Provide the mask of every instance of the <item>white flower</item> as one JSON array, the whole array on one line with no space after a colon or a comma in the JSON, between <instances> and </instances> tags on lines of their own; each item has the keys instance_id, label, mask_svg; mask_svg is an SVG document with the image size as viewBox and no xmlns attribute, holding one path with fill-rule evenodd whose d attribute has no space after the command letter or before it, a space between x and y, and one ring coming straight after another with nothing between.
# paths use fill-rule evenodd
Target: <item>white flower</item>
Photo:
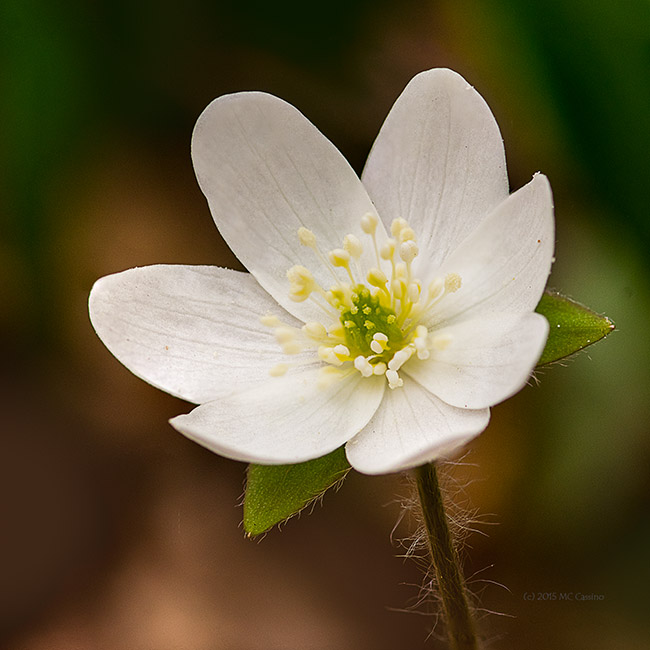
<instances>
[{"instance_id":1,"label":"white flower","mask_svg":"<svg viewBox=\"0 0 650 650\"><path fill-rule=\"evenodd\" d=\"M347 458L358 471L372 474L398 471L444 456L485 429L491 407L524 387L543 349L549 326L535 311L550 271L554 241L552 197L547 179L538 173L528 184L509 196L503 146L498 127L485 101L459 75L443 68L417 74L396 102L377 137L360 181L336 148L292 106L275 97L257 92L228 95L214 100L199 118L193 135L192 154L197 176L219 231L251 274L209 266L156 266L133 269L98 280L90 296L91 323L106 346L129 370L160 389L200 406L170 421L181 433L223 456L261 464L295 463L319 457L346 443Z\"/></svg>"}]
</instances>

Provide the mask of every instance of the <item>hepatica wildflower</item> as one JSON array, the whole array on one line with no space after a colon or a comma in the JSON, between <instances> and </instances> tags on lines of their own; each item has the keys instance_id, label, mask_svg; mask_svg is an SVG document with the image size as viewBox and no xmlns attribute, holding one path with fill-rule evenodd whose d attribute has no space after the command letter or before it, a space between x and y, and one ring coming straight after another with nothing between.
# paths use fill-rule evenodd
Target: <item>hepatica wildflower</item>
<instances>
[{"instance_id":1,"label":"hepatica wildflower","mask_svg":"<svg viewBox=\"0 0 650 650\"><path fill-rule=\"evenodd\" d=\"M547 179L540 174L509 196L503 144L498 127L485 101L460 75L441 68L418 74L404 90L384 122L360 180L336 148L295 108L274 96L253 92L228 95L214 100L199 118L193 135L192 154L197 176L221 234L250 273L212 267L161 265L130 270L98 280L90 296L91 322L110 351L135 374L161 389L200 406L170 421L183 434L225 457L262 464L296 463L322 456L344 444L351 465L364 473L392 472L416 466L452 452L487 427L490 407L523 388L543 350L548 331L547 321L535 312L551 267L554 235L552 197Z\"/></svg>"}]
</instances>

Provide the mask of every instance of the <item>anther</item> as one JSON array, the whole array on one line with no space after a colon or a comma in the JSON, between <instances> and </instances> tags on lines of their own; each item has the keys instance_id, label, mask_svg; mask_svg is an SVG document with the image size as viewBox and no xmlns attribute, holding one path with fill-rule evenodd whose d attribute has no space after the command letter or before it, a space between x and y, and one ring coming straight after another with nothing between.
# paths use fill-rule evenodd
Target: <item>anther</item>
<instances>
[{"instance_id":1,"label":"anther","mask_svg":"<svg viewBox=\"0 0 650 650\"><path fill-rule=\"evenodd\" d=\"M264 315L260 319L261 324L268 327L276 327L281 325L281 321L277 316L273 315Z\"/></svg>"},{"instance_id":2,"label":"anther","mask_svg":"<svg viewBox=\"0 0 650 650\"><path fill-rule=\"evenodd\" d=\"M385 374L389 384L389 389L394 389L403 386L403 380L399 376L397 371L388 369Z\"/></svg>"},{"instance_id":3,"label":"anther","mask_svg":"<svg viewBox=\"0 0 650 650\"><path fill-rule=\"evenodd\" d=\"M412 355L414 351L414 347L410 345L396 352L392 359L389 361L388 366L389 370L394 371L399 370L402 366Z\"/></svg>"},{"instance_id":4,"label":"anther","mask_svg":"<svg viewBox=\"0 0 650 650\"><path fill-rule=\"evenodd\" d=\"M398 238L402 229L408 227L408 224L405 219L401 218L397 218L392 221L391 226L391 233L394 238Z\"/></svg>"},{"instance_id":5,"label":"anther","mask_svg":"<svg viewBox=\"0 0 650 650\"><path fill-rule=\"evenodd\" d=\"M444 285L446 293L453 293L460 289L461 285L461 277L456 273L450 273L445 276Z\"/></svg>"},{"instance_id":6,"label":"anther","mask_svg":"<svg viewBox=\"0 0 650 650\"><path fill-rule=\"evenodd\" d=\"M304 227L300 227L298 230L298 236L300 243L304 246L312 248L316 248L316 237L314 233L310 230Z\"/></svg>"},{"instance_id":7,"label":"anther","mask_svg":"<svg viewBox=\"0 0 650 650\"><path fill-rule=\"evenodd\" d=\"M413 303L417 303L419 299L420 293L420 288L419 283L413 282L408 285L408 296L409 300Z\"/></svg>"},{"instance_id":8,"label":"anther","mask_svg":"<svg viewBox=\"0 0 650 650\"><path fill-rule=\"evenodd\" d=\"M330 251L328 255L331 264L336 267L341 267L346 268L349 266L350 258L350 253L343 249L335 249Z\"/></svg>"},{"instance_id":9,"label":"anther","mask_svg":"<svg viewBox=\"0 0 650 650\"><path fill-rule=\"evenodd\" d=\"M429 302L439 297L444 287L444 281L440 278L435 278L430 284L428 288L428 296Z\"/></svg>"},{"instance_id":10,"label":"anther","mask_svg":"<svg viewBox=\"0 0 650 650\"><path fill-rule=\"evenodd\" d=\"M417 357L422 360L429 358L428 341L428 331L426 327L422 325L418 325L416 329L416 335L413 340L417 353Z\"/></svg>"},{"instance_id":11,"label":"anther","mask_svg":"<svg viewBox=\"0 0 650 650\"><path fill-rule=\"evenodd\" d=\"M372 213L368 213L361 218L361 227L364 232L369 235L374 235L378 222L378 217Z\"/></svg>"},{"instance_id":12,"label":"anther","mask_svg":"<svg viewBox=\"0 0 650 650\"><path fill-rule=\"evenodd\" d=\"M368 273L367 280L369 284L378 288L385 290L385 286L387 282L386 276L380 269L376 268L372 268Z\"/></svg>"},{"instance_id":13,"label":"anther","mask_svg":"<svg viewBox=\"0 0 650 650\"><path fill-rule=\"evenodd\" d=\"M289 293L290 297L293 301L300 302L305 301L316 287L316 283L310 271L302 265L297 265L292 267L288 270L286 275L291 285Z\"/></svg>"},{"instance_id":14,"label":"anther","mask_svg":"<svg viewBox=\"0 0 650 650\"><path fill-rule=\"evenodd\" d=\"M388 337L384 333L378 332L373 335L373 339L370 344L371 350L377 354L381 354L387 347Z\"/></svg>"},{"instance_id":15,"label":"anther","mask_svg":"<svg viewBox=\"0 0 650 650\"><path fill-rule=\"evenodd\" d=\"M448 334L439 334L434 336L432 340L432 347L437 350L441 351L446 349L450 345L452 341L452 337Z\"/></svg>"},{"instance_id":16,"label":"anther","mask_svg":"<svg viewBox=\"0 0 650 650\"><path fill-rule=\"evenodd\" d=\"M380 255L382 259L387 260L391 260L394 254L396 245L396 241L393 239L388 239L381 247L380 251Z\"/></svg>"},{"instance_id":17,"label":"anther","mask_svg":"<svg viewBox=\"0 0 650 650\"><path fill-rule=\"evenodd\" d=\"M281 363L274 366L269 370L269 374L273 377L279 377L285 375L288 370L288 365Z\"/></svg>"},{"instance_id":18,"label":"anther","mask_svg":"<svg viewBox=\"0 0 650 650\"><path fill-rule=\"evenodd\" d=\"M291 355L300 353L303 349L302 345L298 342L294 340L283 342L282 347L284 353Z\"/></svg>"},{"instance_id":19,"label":"anther","mask_svg":"<svg viewBox=\"0 0 650 650\"><path fill-rule=\"evenodd\" d=\"M399 250L400 257L403 259L406 264L410 264L417 255L418 255L419 251L417 244L413 240L408 240L401 243Z\"/></svg>"},{"instance_id":20,"label":"anther","mask_svg":"<svg viewBox=\"0 0 650 650\"><path fill-rule=\"evenodd\" d=\"M276 339L278 343L286 343L294 340L296 332L295 329L288 326L279 326L274 330L274 334Z\"/></svg>"},{"instance_id":21,"label":"anther","mask_svg":"<svg viewBox=\"0 0 650 650\"><path fill-rule=\"evenodd\" d=\"M343 247L348 254L355 259L359 259L363 251L363 248L358 238L351 234L345 236L343 243Z\"/></svg>"},{"instance_id":22,"label":"anther","mask_svg":"<svg viewBox=\"0 0 650 650\"><path fill-rule=\"evenodd\" d=\"M364 356L360 355L355 358L354 363L355 368L360 372L363 377L370 377L373 373L373 367Z\"/></svg>"},{"instance_id":23,"label":"anther","mask_svg":"<svg viewBox=\"0 0 650 650\"><path fill-rule=\"evenodd\" d=\"M340 360L344 360L350 356L350 352L347 346L342 344L338 344L333 348L333 352Z\"/></svg>"},{"instance_id":24,"label":"anther","mask_svg":"<svg viewBox=\"0 0 650 650\"><path fill-rule=\"evenodd\" d=\"M324 325L316 321L306 323L302 328L302 329L310 338L318 340L325 338L327 335L327 331Z\"/></svg>"}]
</instances>

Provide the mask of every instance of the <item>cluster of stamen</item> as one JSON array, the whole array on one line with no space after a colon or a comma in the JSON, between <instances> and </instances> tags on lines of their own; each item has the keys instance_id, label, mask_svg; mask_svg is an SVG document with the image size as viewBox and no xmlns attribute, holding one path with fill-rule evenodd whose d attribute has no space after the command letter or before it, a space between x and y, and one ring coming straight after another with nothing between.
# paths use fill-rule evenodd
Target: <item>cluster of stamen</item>
<instances>
[{"instance_id":1,"label":"cluster of stamen","mask_svg":"<svg viewBox=\"0 0 650 650\"><path fill-rule=\"evenodd\" d=\"M294 355L310 348L315 348L319 359L324 363L320 379L326 384L350 372L358 371L363 377L385 376L391 389L404 385L398 371L414 355L421 360L429 358L432 350L442 350L452 342L448 336L429 331L421 322L444 295L458 291L462 279L454 273L435 279L425 287L413 275L412 265L419 252L414 231L404 219L395 219L391 225L391 237L379 245L376 236L378 218L370 213L361 218L361 230L370 238L376 262L363 276L360 263L364 248L361 242L353 233L346 235L340 247L323 254L313 232L301 226L297 234L301 244L312 249L317 259L327 267L334 282L328 289L323 288L306 267L297 264L287 271L290 298L295 302L312 301L328 316L327 325L316 321L307 323L300 328L285 325L275 316L264 316L261 323L273 329L276 340L287 355ZM280 376L288 370L289 364L279 364L270 370L272 376ZM388 276L381 267L390 271Z\"/></svg>"}]
</instances>

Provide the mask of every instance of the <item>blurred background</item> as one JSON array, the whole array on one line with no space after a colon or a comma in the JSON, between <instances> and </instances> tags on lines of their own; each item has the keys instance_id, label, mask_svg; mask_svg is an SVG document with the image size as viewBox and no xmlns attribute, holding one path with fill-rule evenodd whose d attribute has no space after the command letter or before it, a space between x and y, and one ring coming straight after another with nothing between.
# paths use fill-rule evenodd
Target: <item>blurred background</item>
<instances>
[{"instance_id":1,"label":"blurred background","mask_svg":"<svg viewBox=\"0 0 650 650\"><path fill-rule=\"evenodd\" d=\"M557 259L549 285L613 318L619 330L577 358L538 373L539 382L493 410L492 424L453 471L450 492L482 519L464 549L465 570L480 601L480 633L493 649L648 648L650 594L649 445L650 405L649 287L650 7L646 0L478 0L474 2L331 0L327 3L187 0L181 3L116 0L4 0L0 6L0 312L2 413L0 467L0 646L11 650L338 649L446 647L429 634L436 619L403 611L416 603L422 577L416 563L397 557L403 551L390 534L401 513L395 496L409 494L403 478L350 475L340 491L326 495L325 503L257 542L245 539L240 524L245 465L215 456L171 430L166 419L191 408L141 382L115 361L95 336L87 317L87 295L95 279L109 273L156 262L240 266L219 237L193 175L189 153L191 129L203 106L222 93L257 89L272 92L293 103L333 141L359 172L384 116L409 79L420 70L446 65L461 73L487 98L504 134L513 190L542 169L554 188L557 220ZM529 592L595 595L594 601L526 601ZM406 520L393 537L409 533Z\"/></svg>"}]
</instances>

